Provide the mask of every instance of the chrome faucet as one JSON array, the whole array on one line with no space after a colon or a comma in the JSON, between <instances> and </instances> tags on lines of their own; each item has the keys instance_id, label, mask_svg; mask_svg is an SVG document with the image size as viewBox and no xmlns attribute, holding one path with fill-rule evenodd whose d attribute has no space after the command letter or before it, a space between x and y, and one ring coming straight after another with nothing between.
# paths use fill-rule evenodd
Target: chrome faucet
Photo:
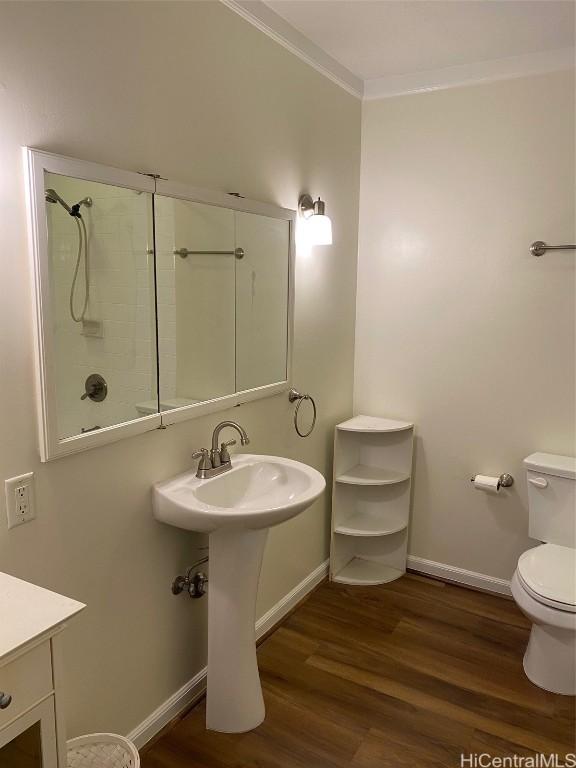
<instances>
[{"instance_id":1,"label":"chrome faucet","mask_svg":"<svg viewBox=\"0 0 576 768\"><path fill-rule=\"evenodd\" d=\"M218 448L219 439L221 430L227 427L233 428L240 434L240 442L242 446L248 445L250 441L246 432L238 423L231 421L223 421L216 426L213 432L211 450L203 448L195 452L191 458L200 458L196 477L200 479L206 479L220 474L232 468L231 459L228 449L231 446L236 444L236 439L221 443L220 448Z\"/></svg>"}]
</instances>

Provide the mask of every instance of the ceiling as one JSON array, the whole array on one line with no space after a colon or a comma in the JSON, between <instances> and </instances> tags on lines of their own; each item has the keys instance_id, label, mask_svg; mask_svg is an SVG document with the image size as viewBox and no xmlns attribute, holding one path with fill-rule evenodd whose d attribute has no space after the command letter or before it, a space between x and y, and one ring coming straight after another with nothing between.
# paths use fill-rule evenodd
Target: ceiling
<instances>
[{"instance_id":1,"label":"ceiling","mask_svg":"<svg viewBox=\"0 0 576 768\"><path fill-rule=\"evenodd\" d=\"M575 4L569 0L264 0L267 6L355 76L365 81L424 72L570 48L574 46Z\"/></svg>"}]
</instances>

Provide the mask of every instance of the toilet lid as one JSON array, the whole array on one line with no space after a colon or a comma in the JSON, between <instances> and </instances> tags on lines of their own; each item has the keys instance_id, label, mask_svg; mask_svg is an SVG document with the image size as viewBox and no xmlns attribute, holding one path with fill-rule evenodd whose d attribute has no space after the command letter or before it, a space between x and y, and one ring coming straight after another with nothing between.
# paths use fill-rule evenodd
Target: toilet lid
<instances>
[{"instance_id":1,"label":"toilet lid","mask_svg":"<svg viewBox=\"0 0 576 768\"><path fill-rule=\"evenodd\" d=\"M518 562L518 572L522 580L534 597L544 603L563 610L572 611L576 610L576 549L546 543L529 550L521 555Z\"/></svg>"}]
</instances>

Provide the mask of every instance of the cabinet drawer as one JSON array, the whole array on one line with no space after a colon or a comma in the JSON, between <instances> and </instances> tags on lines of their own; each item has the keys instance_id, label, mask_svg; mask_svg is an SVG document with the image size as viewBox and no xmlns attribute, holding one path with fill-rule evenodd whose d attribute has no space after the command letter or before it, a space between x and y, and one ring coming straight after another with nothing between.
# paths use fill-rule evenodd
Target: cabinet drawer
<instances>
[{"instance_id":1,"label":"cabinet drawer","mask_svg":"<svg viewBox=\"0 0 576 768\"><path fill-rule=\"evenodd\" d=\"M0 692L11 696L12 700L6 709L0 709L0 729L53 691L50 642L47 641L0 668Z\"/></svg>"}]
</instances>

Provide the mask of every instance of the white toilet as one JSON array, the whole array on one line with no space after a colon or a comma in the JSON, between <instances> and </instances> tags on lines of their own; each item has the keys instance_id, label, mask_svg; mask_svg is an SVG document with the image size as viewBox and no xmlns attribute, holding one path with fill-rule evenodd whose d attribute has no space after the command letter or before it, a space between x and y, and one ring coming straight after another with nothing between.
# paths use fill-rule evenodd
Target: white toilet
<instances>
[{"instance_id":1,"label":"white toilet","mask_svg":"<svg viewBox=\"0 0 576 768\"><path fill-rule=\"evenodd\" d=\"M527 649L524 656L524 669L529 679L538 686L551 692L568 695L576 695L576 458L535 452L523 461L527 470L529 511L529 535L543 543L522 554L511 584L512 594L520 609L532 621L532 629Z\"/></svg>"}]
</instances>

